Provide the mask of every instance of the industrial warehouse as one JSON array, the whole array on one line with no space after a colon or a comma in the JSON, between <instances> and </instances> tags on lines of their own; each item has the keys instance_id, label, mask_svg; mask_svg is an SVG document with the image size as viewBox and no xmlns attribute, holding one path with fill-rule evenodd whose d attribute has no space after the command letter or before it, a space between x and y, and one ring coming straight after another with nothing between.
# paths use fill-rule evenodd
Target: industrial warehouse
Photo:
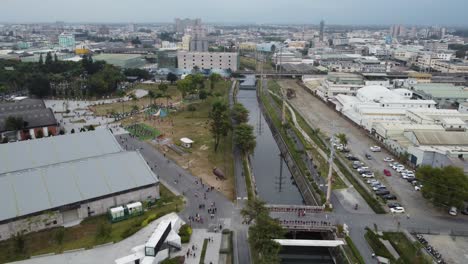
<instances>
[{"instance_id":1,"label":"industrial warehouse","mask_svg":"<svg viewBox=\"0 0 468 264\"><path fill-rule=\"evenodd\" d=\"M138 151L123 151L117 141L109 130L103 129L99 130L0 145L0 195L3 206L0 212L0 239L4 240L19 232L27 233L57 226L70 226L78 223L86 217L107 213L110 208L134 202L159 199L159 180Z\"/></svg>"}]
</instances>

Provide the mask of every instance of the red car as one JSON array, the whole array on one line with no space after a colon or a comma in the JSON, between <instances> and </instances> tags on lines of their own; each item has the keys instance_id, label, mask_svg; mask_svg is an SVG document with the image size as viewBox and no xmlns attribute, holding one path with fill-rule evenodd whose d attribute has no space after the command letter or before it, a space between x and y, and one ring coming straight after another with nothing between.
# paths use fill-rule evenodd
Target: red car
<instances>
[{"instance_id":1,"label":"red car","mask_svg":"<svg viewBox=\"0 0 468 264\"><path fill-rule=\"evenodd\" d=\"M389 170L385 169L383 170L385 171L383 171L386 177L387 176L391 176L391 172Z\"/></svg>"}]
</instances>

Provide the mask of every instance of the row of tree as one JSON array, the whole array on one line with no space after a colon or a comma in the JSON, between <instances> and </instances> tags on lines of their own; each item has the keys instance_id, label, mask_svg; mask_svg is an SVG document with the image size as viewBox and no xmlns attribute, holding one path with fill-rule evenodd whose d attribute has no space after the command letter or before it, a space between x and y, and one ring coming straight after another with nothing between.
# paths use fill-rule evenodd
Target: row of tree
<instances>
[{"instance_id":1,"label":"row of tree","mask_svg":"<svg viewBox=\"0 0 468 264\"><path fill-rule=\"evenodd\" d=\"M244 155L247 155L253 152L256 146L256 140L253 127L247 123L249 118L249 112L241 103L237 103L233 105L232 112L232 117L236 125L234 129L234 141L236 145L237 145Z\"/></svg>"},{"instance_id":2,"label":"row of tree","mask_svg":"<svg viewBox=\"0 0 468 264\"><path fill-rule=\"evenodd\" d=\"M249 243L251 247L251 252L254 257L255 263L266 264L271 264L280 263L280 259L278 255L281 249L281 245L272 239L280 239L284 237L285 231L279 222L279 221L270 217L269 212L263 201L256 199L248 201L246 208L242 209L241 214L247 224L252 224L249 228Z\"/></svg>"},{"instance_id":3,"label":"row of tree","mask_svg":"<svg viewBox=\"0 0 468 264\"><path fill-rule=\"evenodd\" d=\"M427 199L437 206L455 206L459 208L463 207L464 202L468 200L468 178L464 173L463 169L452 166L448 166L441 168L437 168L429 166L422 166L417 170L416 175L417 179L423 184L422 193L423 197Z\"/></svg>"},{"instance_id":4,"label":"row of tree","mask_svg":"<svg viewBox=\"0 0 468 264\"><path fill-rule=\"evenodd\" d=\"M41 54L38 62L21 62L6 60L0 60L0 85L2 92L8 93L28 89L30 94L42 97L53 95L54 89L52 89L53 84L57 84L63 82L73 83L74 82L79 82L84 94L91 95L102 95L114 92L117 88L119 83L125 80L125 76L122 73L119 68L101 61L93 61L92 56L84 56L81 62L63 61L59 61L56 55L49 52L44 59Z\"/></svg>"}]
</instances>

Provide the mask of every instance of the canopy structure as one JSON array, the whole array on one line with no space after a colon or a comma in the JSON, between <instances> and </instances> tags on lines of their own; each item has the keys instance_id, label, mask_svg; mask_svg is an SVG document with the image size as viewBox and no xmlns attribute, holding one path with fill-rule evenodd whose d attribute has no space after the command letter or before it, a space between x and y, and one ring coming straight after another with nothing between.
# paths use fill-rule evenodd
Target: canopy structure
<instances>
[{"instance_id":1,"label":"canopy structure","mask_svg":"<svg viewBox=\"0 0 468 264\"><path fill-rule=\"evenodd\" d=\"M294 239L274 239L276 242L283 246L293 246L314 247L336 247L342 245L344 245L344 242L340 240L314 240Z\"/></svg>"}]
</instances>

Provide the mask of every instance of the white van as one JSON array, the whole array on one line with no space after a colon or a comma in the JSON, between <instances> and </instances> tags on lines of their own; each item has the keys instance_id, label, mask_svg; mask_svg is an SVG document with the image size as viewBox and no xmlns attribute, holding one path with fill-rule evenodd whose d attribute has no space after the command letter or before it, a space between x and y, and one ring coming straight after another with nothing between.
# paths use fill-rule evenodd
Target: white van
<instances>
[{"instance_id":1,"label":"white van","mask_svg":"<svg viewBox=\"0 0 468 264\"><path fill-rule=\"evenodd\" d=\"M458 214L457 209L456 207L452 206L449 211L448 213L453 216L456 216Z\"/></svg>"}]
</instances>

